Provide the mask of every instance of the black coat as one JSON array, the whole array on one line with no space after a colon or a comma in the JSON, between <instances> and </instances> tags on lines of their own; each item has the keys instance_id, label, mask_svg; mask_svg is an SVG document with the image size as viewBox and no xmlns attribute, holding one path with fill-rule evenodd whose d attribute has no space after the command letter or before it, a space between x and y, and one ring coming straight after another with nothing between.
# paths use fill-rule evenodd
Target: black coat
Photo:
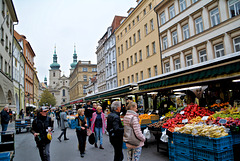
<instances>
[{"instance_id":1,"label":"black coat","mask_svg":"<svg viewBox=\"0 0 240 161\"><path fill-rule=\"evenodd\" d=\"M109 135L110 139L115 140L119 140L120 142L123 138L124 129L122 124L121 121L120 117L120 113L119 113L115 111L113 112L108 115L107 124L107 130L109 133Z\"/></svg>"},{"instance_id":2,"label":"black coat","mask_svg":"<svg viewBox=\"0 0 240 161\"><path fill-rule=\"evenodd\" d=\"M10 119L9 113L3 109L1 112L1 124L8 124Z\"/></svg>"},{"instance_id":3,"label":"black coat","mask_svg":"<svg viewBox=\"0 0 240 161\"><path fill-rule=\"evenodd\" d=\"M93 111L94 110L88 109L89 107L92 108L92 106L90 105L86 105L83 107L85 110L85 116L88 117L92 117Z\"/></svg>"}]
</instances>

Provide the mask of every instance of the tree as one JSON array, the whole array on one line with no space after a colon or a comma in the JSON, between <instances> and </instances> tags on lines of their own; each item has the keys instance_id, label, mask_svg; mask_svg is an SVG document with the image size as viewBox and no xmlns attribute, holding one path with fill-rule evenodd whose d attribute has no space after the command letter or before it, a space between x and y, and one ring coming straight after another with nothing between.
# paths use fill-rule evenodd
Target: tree
<instances>
[{"instance_id":1,"label":"tree","mask_svg":"<svg viewBox=\"0 0 240 161\"><path fill-rule=\"evenodd\" d=\"M40 106L47 105L48 103L49 107L51 104L52 107L56 105L56 98L47 90L49 89L45 89L41 95L40 103L39 101Z\"/></svg>"}]
</instances>

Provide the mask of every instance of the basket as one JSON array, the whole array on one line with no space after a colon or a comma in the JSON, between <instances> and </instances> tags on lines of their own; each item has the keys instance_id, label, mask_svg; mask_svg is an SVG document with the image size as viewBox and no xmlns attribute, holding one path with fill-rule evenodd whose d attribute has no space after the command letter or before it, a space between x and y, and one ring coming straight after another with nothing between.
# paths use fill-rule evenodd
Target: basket
<instances>
[{"instance_id":1,"label":"basket","mask_svg":"<svg viewBox=\"0 0 240 161\"><path fill-rule=\"evenodd\" d=\"M240 134L232 134L233 145L238 144L240 144Z\"/></svg>"},{"instance_id":2,"label":"basket","mask_svg":"<svg viewBox=\"0 0 240 161\"><path fill-rule=\"evenodd\" d=\"M159 118L159 115L152 115L151 118L152 122L153 120L157 120L158 122Z\"/></svg>"},{"instance_id":3,"label":"basket","mask_svg":"<svg viewBox=\"0 0 240 161\"><path fill-rule=\"evenodd\" d=\"M232 148L232 137L233 136L230 135L226 136L218 138L211 138L199 136L194 137L193 143L193 147L197 149L204 149L212 152L219 153L233 149Z\"/></svg>"},{"instance_id":4,"label":"basket","mask_svg":"<svg viewBox=\"0 0 240 161\"><path fill-rule=\"evenodd\" d=\"M233 149L232 151L232 149L224 152L219 153L211 152L207 150L198 149L194 149L194 158L195 160L204 161L234 161Z\"/></svg>"},{"instance_id":5,"label":"basket","mask_svg":"<svg viewBox=\"0 0 240 161\"><path fill-rule=\"evenodd\" d=\"M193 141L194 137L192 135L179 133L174 132L173 135L173 140L176 144L180 144L185 145L192 148L193 146Z\"/></svg>"}]
</instances>

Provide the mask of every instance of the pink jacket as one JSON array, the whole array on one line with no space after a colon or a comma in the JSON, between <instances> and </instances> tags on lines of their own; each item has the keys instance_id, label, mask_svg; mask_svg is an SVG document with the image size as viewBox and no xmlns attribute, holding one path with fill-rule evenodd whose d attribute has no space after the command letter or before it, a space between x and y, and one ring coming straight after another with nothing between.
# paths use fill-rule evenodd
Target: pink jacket
<instances>
[{"instance_id":1,"label":"pink jacket","mask_svg":"<svg viewBox=\"0 0 240 161\"><path fill-rule=\"evenodd\" d=\"M106 125L106 121L105 116L103 112L101 112L102 124L102 133L104 134L105 133ZM97 113L95 111L92 115L91 127L91 131L94 132L96 117L97 117Z\"/></svg>"},{"instance_id":2,"label":"pink jacket","mask_svg":"<svg viewBox=\"0 0 240 161\"><path fill-rule=\"evenodd\" d=\"M137 138L140 140L141 140L140 145L138 146L134 146L126 143L126 146L129 148L136 148L144 146L145 137L144 136L142 133L141 128L139 122L138 114L135 112L131 110L128 110L123 120L124 126L127 125L129 126L130 124L131 118L132 120L132 126L134 130L134 134L135 133ZM133 116L133 120L132 118Z\"/></svg>"}]
</instances>

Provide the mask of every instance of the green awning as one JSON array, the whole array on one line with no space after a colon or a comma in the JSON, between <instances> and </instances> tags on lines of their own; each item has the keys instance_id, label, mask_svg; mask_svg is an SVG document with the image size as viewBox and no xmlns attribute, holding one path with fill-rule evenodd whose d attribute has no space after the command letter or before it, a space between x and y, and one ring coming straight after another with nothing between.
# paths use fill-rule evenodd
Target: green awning
<instances>
[{"instance_id":1,"label":"green awning","mask_svg":"<svg viewBox=\"0 0 240 161\"><path fill-rule=\"evenodd\" d=\"M240 71L240 63L238 62L236 63L234 63L223 66L218 67L201 71L194 73L188 74L181 76L164 80L160 80L156 82L150 82L146 84L143 85L139 84L139 90L144 90L149 89L162 87L172 85L179 83L183 83L200 80L200 79L204 79L214 77L225 74L229 74Z\"/></svg>"}]
</instances>

